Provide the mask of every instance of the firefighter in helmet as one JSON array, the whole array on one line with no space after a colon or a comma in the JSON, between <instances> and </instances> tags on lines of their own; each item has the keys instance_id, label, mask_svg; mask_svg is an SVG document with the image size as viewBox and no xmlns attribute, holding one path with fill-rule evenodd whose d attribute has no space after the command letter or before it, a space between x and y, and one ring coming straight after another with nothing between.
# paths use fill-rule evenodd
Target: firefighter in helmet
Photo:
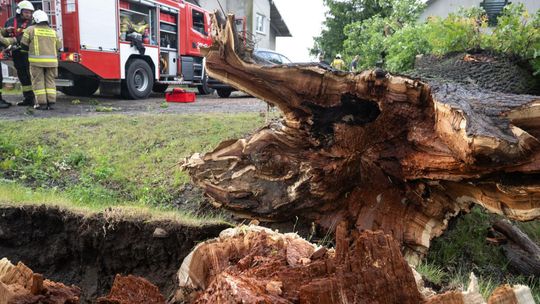
<instances>
[{"instance_id":1,"label":"firefighter in helmet","mask_svg":"<svg viewBox=\"0 0 540 304\"><path fill-rule=\"evenodd\" d=\"M32 79L32 86L36 101L34 108L41 110L50 110L56 101L56 88L55 81L58 71L58 60L57 56L61 43L57 36L56 31L49 26L49 19L47 14L41 10L34 11L33 17L35 24L26 29L21 41L21 47L28 52L30 72Z\"/></svg>"},{"instance_id":2,"label":"firefighter in helmet","mask_svg":"<svg viewBox=\"0 0 540 304\"><path fill-rule=\"evenodd\" d=\"M342 59L342 56L339 54L338 53L335 57L334 61L331 64L331 66L335 69L339 70L343 70L346 68L346 64L345 63Z\"/></svg>"},{"instance_id":3,"label":"firefighter in helmet","mask_svg":"<svg viewBox=\"0 0 540 304\"><path fill-rule=\"evenodd\" d=\"M4 27L7 32L9 37L17 39L18 42L20 42L24 32L32 23L32 14L34 11L34 5L29 1L24 0L17 3L16 16L15 16L7 20ZM16 68L19 80L21 82L24 100L17 105L26 106L34 105L34 94L32 90L31 78L29 71L28 53L20 49L12 51L12 55L15 67Z\"/></svg>"}]
</instances>

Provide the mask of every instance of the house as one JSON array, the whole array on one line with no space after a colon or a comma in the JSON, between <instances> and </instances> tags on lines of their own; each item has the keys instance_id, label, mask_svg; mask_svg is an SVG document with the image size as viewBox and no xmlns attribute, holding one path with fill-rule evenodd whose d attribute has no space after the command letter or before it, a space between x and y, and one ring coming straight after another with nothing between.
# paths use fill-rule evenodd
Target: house
<instances>
[{"instance_id":1,"label":"house","mask_svg":"<svg viewBox=\"0 0 540 304\"><path fill-rule=\"evenodd\" d=\"M460 8L483 7L486 11L491 20L496 20L496 16L501 12L502 8L511 1L506 0L428 0L426 3L426 8L419 18L422 22L429 17L434 16L443 18L447 17L449 13L457 12ZM540 9L540 0L513 0L512 3L523 3L525 7L531 14Z\"/></svg>"},{"instance_id":2,"label":"house","mask_svg":"<svg viewBox=\"0 0 540 304\"><path fill-rule=\"evenodd\" d=\"M276 44L276 37L290 37L292 36L288 28L275 4L273 0L197 0L198 4L205 9L211 11L218 10L226 13L234 13L237 20L237 25L240 31L245 31L252 34L257 48L261 48L275 50Z\"/></svg>"}]
</instances>

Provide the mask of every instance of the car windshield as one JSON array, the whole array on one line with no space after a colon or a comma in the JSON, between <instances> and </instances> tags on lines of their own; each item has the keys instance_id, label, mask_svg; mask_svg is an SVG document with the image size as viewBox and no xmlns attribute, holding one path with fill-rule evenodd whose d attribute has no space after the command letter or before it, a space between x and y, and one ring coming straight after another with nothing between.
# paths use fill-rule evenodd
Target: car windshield
<instances>
[{"instance_id":1,"label":"car windshield","mask_svg":"<svg viewBox=\"0 0 540 304\"><path fill-rule=\"evenodd\" d=\"M281 54L275 52L269 51L262 51L258 50L260 51L255 51L255 56L264 59L264 60L274 64L288 64L293 62L290 60L285 56Z\"/></svg>"}]
</instances>

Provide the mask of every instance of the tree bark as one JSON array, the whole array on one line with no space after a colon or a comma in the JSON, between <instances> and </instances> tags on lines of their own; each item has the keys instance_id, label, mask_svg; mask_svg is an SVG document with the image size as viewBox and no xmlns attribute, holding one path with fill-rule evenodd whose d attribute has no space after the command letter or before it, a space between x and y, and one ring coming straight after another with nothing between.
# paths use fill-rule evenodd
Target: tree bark
<instances>
[{"instance_id":1,"label":"tree bark","mask_svg":"<svg viewBox=\"0 0 540 304\"><path fill-rule=\"evenodd\" d=\"M507 221L499 220L493 226L494 230L502 234L506 239L502 245L504 252L508 259L511 266L522 274L529 276L540 276L540 246L532 241L527 235Z\"/></svg>"},{"instance_id":2,"label":"tree bark","mask_svg":"<svg viewBox=\"0 0 540 304\"><path fill-rule=\"evenodd\" d=\"M272 220L282 220L298 215L311 219L327 229L333 229L342 219L352 223L357 230L382 230L392 235L412 257L425 253L431 240L443 232L450 218L476 204L515 220L531 220L540 217L540 97L493 92L444 80L426 82L376 70L353 73L340 72L318 64L294 64L278 66L257 65L234 31L234 16L228 16L226 25L220 25L214 20L214 44L205 51L208 74L265 101L283 112L283 120L273 123L244 139L225 141L209 154L192 156L185 164L193 180L215 204L245 217Z\"/></svg>"}]
</instances>

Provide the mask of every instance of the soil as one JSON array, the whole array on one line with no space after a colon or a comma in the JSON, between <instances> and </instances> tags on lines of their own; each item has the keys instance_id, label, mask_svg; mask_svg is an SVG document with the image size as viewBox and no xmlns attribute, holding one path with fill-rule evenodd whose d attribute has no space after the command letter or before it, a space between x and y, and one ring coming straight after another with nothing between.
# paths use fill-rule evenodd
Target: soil
<instances>
[{"instance_id":1,"label":"soil","mask_svg":"<svg viewBox=\"0 0 540 304\"><path fill-rule=\"evenodd\" d=\"M54 281L80 286L83 290L82 303L88 303L109 292L116 274L126 275L130 274L143 277L159 287L165 297L171 295L177 285L176 274L183 260L197 243L215 237L228 226L223 224L194 227L168 221L147 221L143 219L113 219L101 213L89 216L85 216L56 208L41 206L29 206L27 207L0 207L0 256L8 258L14 263L21 261L35 271ZM155 228L161 228L167 232L166 236L154 237Z\"/></svg>"}]
</instances>

